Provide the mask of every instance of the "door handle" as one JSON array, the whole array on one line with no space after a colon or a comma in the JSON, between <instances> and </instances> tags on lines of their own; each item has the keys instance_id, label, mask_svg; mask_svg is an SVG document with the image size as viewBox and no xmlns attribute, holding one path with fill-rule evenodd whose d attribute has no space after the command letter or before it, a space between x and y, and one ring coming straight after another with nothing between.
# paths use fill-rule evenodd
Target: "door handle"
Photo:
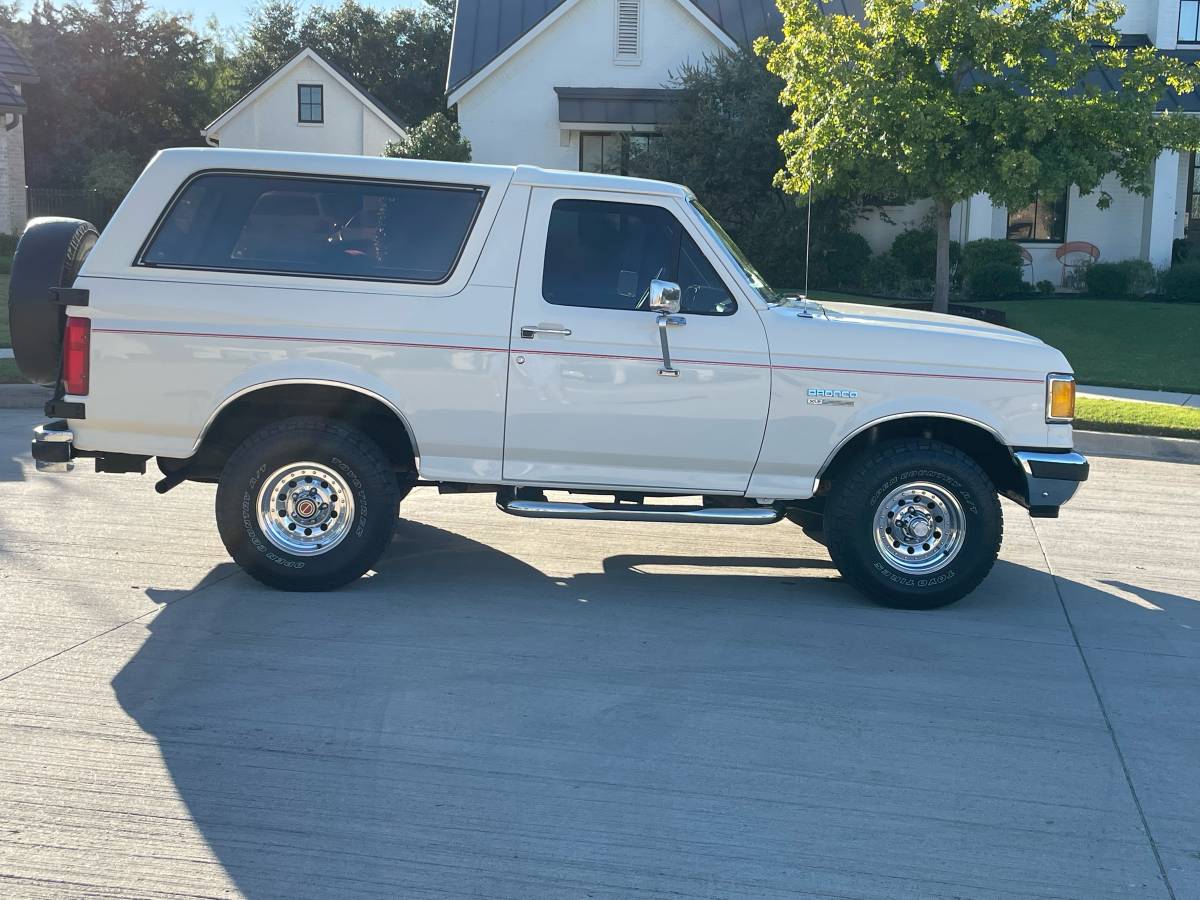
<instances>
[{"instance_id":1,"label":"door handle","mask_svg":"<svg viewBox=\"0 0 1200 900\"><path fill-rule=\"evenodd\" d=\"M522 326L520 329L520 336L524 339L532 339L539 334L555 335L564 337L572 334L572 330L561 326Z\"/></svg>"}]
</instances>

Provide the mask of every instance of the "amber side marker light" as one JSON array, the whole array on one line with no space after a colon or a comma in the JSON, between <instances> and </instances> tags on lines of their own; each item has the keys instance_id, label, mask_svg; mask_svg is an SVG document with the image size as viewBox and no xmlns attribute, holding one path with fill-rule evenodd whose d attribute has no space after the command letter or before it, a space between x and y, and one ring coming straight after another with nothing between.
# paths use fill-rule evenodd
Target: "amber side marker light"
<instances>
[{"instance_id":1,"label":"amber side marker light","mask_svg":"<svg viewBox=\"0 0 1200 900\"><path fill-rule=\"evenodd\" d=\"M1058 374L1050 374L1047 378L1047 422L1054 423L1072 422L1075 414L1076 384L1074 377L1070 375Z\"/></svg>"}]
</instances>

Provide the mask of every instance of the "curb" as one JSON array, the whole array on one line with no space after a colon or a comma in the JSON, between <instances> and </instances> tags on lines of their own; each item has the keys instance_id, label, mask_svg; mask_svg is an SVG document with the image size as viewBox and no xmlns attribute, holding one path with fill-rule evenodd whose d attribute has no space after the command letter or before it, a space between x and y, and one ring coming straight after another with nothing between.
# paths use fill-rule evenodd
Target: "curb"
<instances>
[{"instance_id":1,"label":"curb","mask_svg":"<svg viewBox=\"0 0 1200 900\"><path fill-rule=\"evenodd\" d=\"M0 409L41 409L53 394L50 389L39 385L29 384L2 384L0 388Z\"/></svg>"},{"instance_id":2,"label":"curb","mask_svg":"<svg viewBox=\"0 0 1200 900\"><path fill-rule=\"evenodd\" d=\"M1085 454L1094 456L1182 463L1200 464L1200 441L1181 438L1074 430L1075 449Z\"/></svg>"}]
</instances>

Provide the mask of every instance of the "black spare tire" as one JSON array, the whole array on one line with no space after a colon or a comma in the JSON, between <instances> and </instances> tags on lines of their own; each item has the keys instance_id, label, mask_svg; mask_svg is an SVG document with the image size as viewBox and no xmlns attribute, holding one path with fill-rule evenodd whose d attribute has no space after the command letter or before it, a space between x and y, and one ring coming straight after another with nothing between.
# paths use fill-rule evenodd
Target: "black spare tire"
<instances>
[{"instance_id":1,"label":"black spare tire","mask_svg":"<svg viewBox=\"0 0 1200 900\"><path fill-rule=\"evenodd\" d=\"M15 360L24 375L33 382L52 383L58 380L65 319L65 308L51 298L51 288L71 286L99 236L96 228L88 222L76 219L43 217L31 220L18 243L12 263L9 296L9 322Z\"/></svg>"}]
</instances>

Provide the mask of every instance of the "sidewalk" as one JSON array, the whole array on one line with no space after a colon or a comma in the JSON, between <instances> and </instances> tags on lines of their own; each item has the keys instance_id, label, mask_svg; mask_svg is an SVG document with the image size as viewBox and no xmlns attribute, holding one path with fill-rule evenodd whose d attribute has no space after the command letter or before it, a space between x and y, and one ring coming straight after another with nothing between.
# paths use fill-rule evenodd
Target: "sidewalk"
<instances>
[{"instance_id":1,"label":"sidewalk","mask_svg":"<svg viewBox=\"0 0 1200 900\"><path fill-rule=\"evenodd\" d=\"M1200 394L1181 393L1083 385L1078 385L1078 396L1100 399L1109 399L1156 403L1194 408L1200 408Z\"/></svg>"},{"instance_id":2,"label":"sidewalk","mask_svg":"<svg viewBox=\"0 0 1200 900\"><path fill-rule=\"evenodd\" d=\"M0 359L9 359L13 358L13 353L12 349L8 348L0 348Z\"/></svg>"}]
</instances>

